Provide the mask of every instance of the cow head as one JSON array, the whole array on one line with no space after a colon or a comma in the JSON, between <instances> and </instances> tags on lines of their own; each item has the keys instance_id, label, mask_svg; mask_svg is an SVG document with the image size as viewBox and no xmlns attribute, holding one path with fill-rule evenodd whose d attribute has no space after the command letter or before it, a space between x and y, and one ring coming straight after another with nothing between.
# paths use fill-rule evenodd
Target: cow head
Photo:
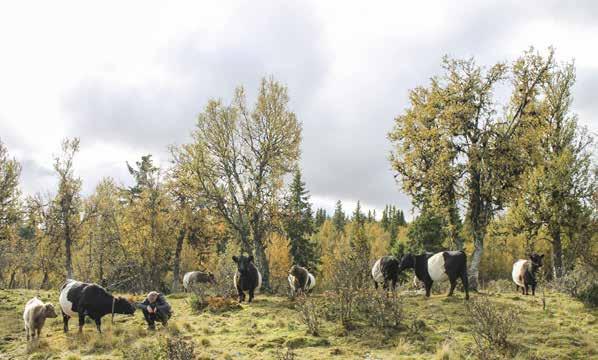
<instances>
[{"instance_id":1,"label":"cow head","mask_svg":"<svg viewBox=\"0 0 598 360\"><path fill-rule=\"evenodd\" d=\"M289 275L291 275L295 277L298 277L302 275L306 270L303 268L297 265L293 265L290 269L289 271Z\"/></svg>"},{"instance_id":2,"label":"cow head","mask_svg":"<svg viewBox=\"0 0 598 360\"><path fill-rule=\"evenodd\" d=\"M208 279L209 283L214 284L212 285L216 285L217 284L216 279L213 273L212 272L208 272L207 275L208 275Z\"/></svg>"},{"instance_id":3,"label":"cow head","mask_svg":"<svg viewBox=\"0 0 598 360\"><path fill-rule=\"evenodd\" d=\"M541 254L533 253L529 255L529 259L531 260L532 264L532 269L535 270L542 266L542 261L544 257L544 254Z\"/></svg>"},{"instance_id":4,"label":"cow head","mask_svg":"<svg viewBox=\"0 0 598 360\"><path fill-rule=\"evenodd\" d=\"M136 308L133 302L132 302L125 298L121 297L117 297L114 301L114 312L120 314L126 314L130 315L134 314Z\"/></svg>"},{"instance_id":5,"label":"cow head","mask_svg":"<svg viewBox=\"0 0 598 360\"><path fill-rule=\"evenodd\" d=\"M44 316L47 318L56 318L57 316L55 309L52 303L48 303L44 305Z\"/></svg>"},{"instance_id":6,"label":"cow head","mask_svg":"<svg viewBox=\"0 0 598 360\"><path fill-rule=\"evenodd\" d=\"M399 264L399 273L406 269L413 268L415 268L415 257L413 254L409 253L403 256Z\"/></svg>"},{"instance_id":7,"label":"cow head","mask_svg":"<svg viewBox=\"0 0 598 360\"><path fill-rule=\"evenodd\" d=\"M237 268L239 272L239 273L244 274L248 272L250 264L253 262L253 256L246 256L240 255L242 256L234 256L232 257L233 261L237 264Z\"/></svg>"}]
</instances>

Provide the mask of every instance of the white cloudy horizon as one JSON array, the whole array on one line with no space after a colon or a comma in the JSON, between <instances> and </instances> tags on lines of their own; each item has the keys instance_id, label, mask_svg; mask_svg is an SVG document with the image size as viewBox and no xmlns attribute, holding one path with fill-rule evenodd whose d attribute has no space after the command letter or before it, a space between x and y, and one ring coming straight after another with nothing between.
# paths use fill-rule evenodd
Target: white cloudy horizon
<instances>
[{"instance_id":1,"label":"white cloudy horizon","mask_svg":"<svg viewBox=\"0 0 598 360\"><path fill-rule=\"evenodd\" d=\"M83 192L88 195L103 176L111 176L119 183L131 183L125 162L133 163L146 154L152 154L161 166L168 166L168 146L187 142L198 114L210 98L230 99L236 86L245 86L251 98L263 76L272 76L288 86L292 109L304 125L301 166L314 206L332 210L336 200L342 200L349 214L359 199L366 209L381 211L385 204L396 204L410 218L411 203L395 182L387 159L390 146L386 137L395 117L407 106L407 90L428 83L429 78L439 73L442 56L473 58L486 67L500 61L511 61L531 46L542 51L553 45L559 62L575 61L577 72L573 110L578 114L580 123L595 133L598 129L594 96L598 88L598 49L590 45L598 38L598 3L583 1L571 4L554 1L483 1L450 2L442 1L354 3L337 1L277 2L273 1L131 2L20 2L0 4L0 139L23 166L21 182L24 193L54 191L56 180L52 170L53 155L58 153L63 137L80 137L81 150L76 159L76 173L83 179Z\"/></svg>"}]
</instances>

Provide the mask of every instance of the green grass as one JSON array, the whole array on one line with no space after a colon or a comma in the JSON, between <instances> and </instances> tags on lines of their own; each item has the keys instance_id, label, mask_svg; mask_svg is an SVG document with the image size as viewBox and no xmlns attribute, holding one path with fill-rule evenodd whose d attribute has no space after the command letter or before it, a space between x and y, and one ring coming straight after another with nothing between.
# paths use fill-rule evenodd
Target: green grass
<instances>
[{"instance_id":1,"label":"green grass","mask_svg":"<svg viewBox=\"0 0 598 360\"><path fill-rule=\"evenodd\" d=\"M344 359L366 358L381 359L458 359L470 356L474 343L462 294L449 299L442 295L433 295L430 299L414 294L405 295L404 306L407 313L402 330L380 331L359 323L351 332L346 330L336 322L322 319L321 337L309 336L292 301L282 297L258 295L254 303L223 313L206 312L198 314L192 312L186 295L177 294L168 297L175 311L169 328L148 333L141 313L131 316L117 315L113 326L108 315L103 320L103 334L99 336L93 323L86 324L83 334L77 334L77 318L70 321L71 333L62 334L62 317L47 320L41 340L27 343L22 322L22 311L27 300L35 295L57 304L58 293L29 290L0 290L0 358L49 359L119 359L125 357L151 359L166 338L176 337L193 342L196 355L200 358L213 359L271 359L291 348L299 359L319 359L323 358ZM472 294L472 298L486 296L500 308L516 309L520 314L519 330L509 340L511 344L511 357L518 359L581 359L598 358L598 312L585 307L579 302L561 294L550 292L546 293L547 311L543 311L541 297L522 296L512 292L490 293Z\"/></svg>"}]
</instances>

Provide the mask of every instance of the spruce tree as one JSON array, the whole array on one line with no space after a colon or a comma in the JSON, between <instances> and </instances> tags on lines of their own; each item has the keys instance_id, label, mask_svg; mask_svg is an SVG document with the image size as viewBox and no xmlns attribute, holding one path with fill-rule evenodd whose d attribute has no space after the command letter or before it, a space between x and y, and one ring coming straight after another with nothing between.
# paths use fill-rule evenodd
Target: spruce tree
<instances>
[{"instance_id":1,"label":"spruce tree","mask_svg":"<svg viewBox=\"0 0 598 360\"><path fill-rule=\"evenodd\" d=\"M387 231L389 230L390 221L389 220L389 209L388 205L386 205L383 211L382 217L381 220L381 224L384 230Z\"/></svg>"},{"instance_id":2,"label":"spruce tree","mask_svg":"<svg viewBox=\"0 0 598 360\"><path fill-rule=\"evenodd\" d=\"M353 221L359 223L357 224L363 225L365 222L365 217L361 210L360 200L359 202L358 200L356 207L356 208L353 214Z\"/></svg>"},{"instance_id":3,"label":"spruce tree","mask_svg":"<svg viewBox=\"0 0 598 360\"><path fill-rule=\"evenodd\" d=\"M337 232L344 232L344 228L346 223L346 217L343 211L342 206L342 201L338 200L335 207L335 212L334 212L332 221Z\"/></svg>"},{"instance_id":4,"label":"spruce tree","mask_svg":"<svg viewBox=\"0 0 598 360\"><path fill-rule=\"evenodd\" d=\"M326 220L327 218L327 214L325 209L321 208L320 208L318 209L317 209L315 217L315 224L316 230L320 228Z\"/></svg>"},{"instance_id":5,"label":"spruce tree","mask_svg":"<svg viewBox=\"0 0 598 360\"><path fill-rule=\"evenodd\" d=\"M285 204L285 218L284 223L285 231L290 241L290 249L294 264L306 267L314 271L319 261L318 256L318 252L314 243L310 241L310 237L314 232L314 224L312 216L311 204L309 202L309 195L304 183L301 178L301 172L297 170L290 185L290 194Z\"/></svg>"}]
</instances>

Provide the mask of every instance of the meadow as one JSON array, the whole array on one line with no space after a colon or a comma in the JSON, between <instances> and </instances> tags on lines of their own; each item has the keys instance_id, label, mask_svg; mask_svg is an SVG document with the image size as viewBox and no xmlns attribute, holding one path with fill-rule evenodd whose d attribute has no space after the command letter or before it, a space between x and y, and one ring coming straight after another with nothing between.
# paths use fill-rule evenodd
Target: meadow
<instances>
[{"instance_id":1,"label":"meadow","mask_svg":"<svg viewBox=\"0 0 598 360\"><path fill-rule=\"evenodd\" d=\"M0 290L0 359L185 359L185 349L192 348L196 359L449 359L478 358L472 325L474 321L461 292L448 299L443 292L435 294L427 300L420 293L404 291L400 296L404 313L401 326L393 329L380 329L357 322L352 329L347 329L324 312L327 294L315 294L310 298L321 309L319 337L310 335L297 309L296 300L285 297L259 294L253 303L232 306L222 311L194 311L191 306L193 295L177 293L166 296L176 312L168 326L149 333L141 313L137 312L134 316L117 315L112 326L109 315L103 318L103 334L98 334L93 324L87 323L82 334L78 334L76 318L70 321L70 333L64 334L62 330L62 318L48 319L40 340L27 343L23 329L22 312L25 302L36 294L43 300L57 304L57 291L13 290ZM488 353L484 356L520 359L585 359L598 358L598 312L565 295L548 290L535 296L522 296L506 283L472 294L472 302L487 299L496 311L512 311L518 314L515 330L509 335L507 351L502 353ZM138 301L142 296L133 296Z\"/></svg>"}]
</instances>

